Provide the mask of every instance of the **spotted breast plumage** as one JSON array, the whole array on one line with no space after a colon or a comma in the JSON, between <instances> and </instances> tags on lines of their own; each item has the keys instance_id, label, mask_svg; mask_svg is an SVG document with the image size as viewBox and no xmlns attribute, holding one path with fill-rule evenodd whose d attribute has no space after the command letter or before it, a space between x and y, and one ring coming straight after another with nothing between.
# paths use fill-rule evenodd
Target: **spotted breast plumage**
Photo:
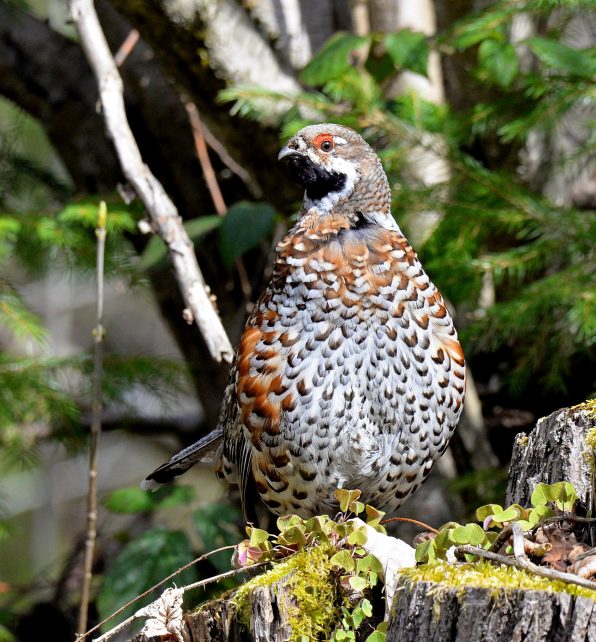
<instances>
[{"instance_id":1,"label":"spotted breast plumage","mask_svg":"<svg viewBox=\"0 0 596 642\"><path fill-rule=\"evenodd\" d=\"M435 460L444 452L462 410L465 386L465 362L450 315L442 298L390 213L391 193L381 162L369 145L353 130L332 123L305 127L292 138L278 155L306 191L297 222L277 247L277 258L271 280L249 317L235 357L216 430L150 474L145 486L166 482L188 469L209 450L216 450L217 474L240 486L245 518L254 519L259 501L273 514L296 513L305 517L339 510L333 492L338 488L361 489L363 501L391 513L425 480Z\"/></svg>"}]
</instances>

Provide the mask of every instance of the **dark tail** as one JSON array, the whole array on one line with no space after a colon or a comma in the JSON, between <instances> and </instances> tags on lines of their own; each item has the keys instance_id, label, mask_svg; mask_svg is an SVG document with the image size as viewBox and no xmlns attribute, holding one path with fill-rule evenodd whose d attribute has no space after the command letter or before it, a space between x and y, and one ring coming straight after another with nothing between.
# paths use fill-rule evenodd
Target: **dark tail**
<instances>
[{"instance_id":1,"label":"dark tail","mask_svg":"<svg viewBox=\"0 0 596 642\"><path fill-rule=\"evenodd\" d=\"M146 477L141 483L141 487L145 490L155 490L162 484L170 482L176 477L182 474L198 462L214 451L219 445L223 435L223 430L218 428L173 456L169 461L163 464Z\"/></svg>"}]
</instances>

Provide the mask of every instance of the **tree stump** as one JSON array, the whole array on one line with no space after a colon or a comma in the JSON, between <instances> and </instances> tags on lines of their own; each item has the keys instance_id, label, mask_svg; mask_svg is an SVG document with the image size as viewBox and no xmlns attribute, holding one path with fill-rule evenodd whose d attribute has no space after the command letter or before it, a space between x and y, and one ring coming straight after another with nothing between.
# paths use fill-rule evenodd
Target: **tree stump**
<instances>
[{"instance_id":1,"label":"tree stump","mask_svg":"<svg viewBox=\"0 0 596 642\"><path fill-rule=\"evenodd\" d=\"M480 642L542 642L550 639L559 642L596 642L596 593L590 598L590 590L582 589L573 595L544 579L525 585L533 588L520 589L504 582L490 588L476 588L473 581L467 582L469 567L446 565L458 576L459 582L436 580L407 580L407 572L399 581L389 619L386 642ZM532 491L538 482L568 481L573 484L583 505L590 508L594 497L593 480L595 436L590 433L596 426L596 406L593 402L578 407L562 409L539 421L530 435L518 434L513 454L506 502L529 505ZM196 612L185 616L185 642L213 642L223 640L231 642L285 642L305 631L291 631L292 622L289 614L296 604L290 575L268 585L258 585L251 589L242 611L230 596L209 603Z\"/></svg>"},{"instance_id":2,"label":"tree stump","mask_svg":"<svg viewBox=\"0 0 596 642\"><path fill-rule=\"evenodd\" d=\"M243 642L247 640L258 642L284 641L289 639L291 630L288 615L292 599L286 583L282 580L269 586L257 587L248 596L248 608L243 618L232 598L211 601L195 613L186 617L187 642Z\"/></svg>"},{"instance_id":3,"label":"tree stump","mask_svg":"<svg viewBox=\"0 0 596 642\"><path fill-rule=\"evenodd\" d=\"M532 491L538 482L551 483L559 481L569 481L576 489L579 499L586 508L592 507L594 498L594 443L586 443L587 433L596 426L596 407L592 402L571 408L565 408L539 420L536 426L528 436L521 432L516 438L509 473L507 493L507 504L517 503L523 506L529 505Z\"/></svg>"},{"instance_id":4,"label":"tree stump","mask_svg":"<svg viewBox=\"0 0 596 642\"><path fill-rule=\"evenodd\" d=\"M579 597L563 592L549 592L545 590L528 590L461 587L455 588L448 583L419 581L411 583L402 578L400 590L394 601L386 642L411 642L422 640L437 642L473 642L482 640L498 642L534 642L550 640L569 642L596 642L596 601L588 597ZM517 436L511 462L506 503L518 503L524 506L530 505L530 497L536 484L568 481L573 484L584 507L592 506L593 496L594 447L589 432L596 427L594 404L585 404L579 407L562 409L540 420L530 435L521 434Z\"/></svg>"},{"instance_id":5,"label":"tree stump","mask_svg":"<svg viewBox=\"0 0 596 642\"><path fill-rule=\"evenodd\" d=\"M566 593L549 593L545 591L525 590L501 590L474 588L461 589L451 588L437 589L437 583L421 582L410 585L404 582L403 589L396 598L387 633L387 642L417 642L424 640L435 642L543 642L551 639L560 642L596 642L596 602L589 598L575 597Z\"/></svg>"}]
</instances>

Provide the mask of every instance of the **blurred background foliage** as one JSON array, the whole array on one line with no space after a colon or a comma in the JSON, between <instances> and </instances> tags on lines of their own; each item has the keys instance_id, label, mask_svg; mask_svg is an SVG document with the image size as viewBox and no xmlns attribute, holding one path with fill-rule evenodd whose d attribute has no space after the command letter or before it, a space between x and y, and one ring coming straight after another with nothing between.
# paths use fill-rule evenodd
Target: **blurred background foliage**
<instances>
[{"instance_id":1,"label":"blurred background foliage","mask_svg":"<svg viewBox=\"0 0 596 642\"><path fill-rule=\"evenodd\" d=\"M264 28L254 6L246 9L283 71L296 78L292 88L235 74L225 78L215 45L207 39L192 51L186 35L163 7L142 22L142 9L101 0L97 6L114 51L132 28L141 30L142 40L122 65L129 116L146 159L175 199L233 342L270 272L275 244L291 224L301 196L275 165L275 148L307 123L333 121L358 129L380 154L394 193L393 215L416 248L426 269L453 308L473 377L469 405L477 398L480 415L468 417L448 456L437 514L500 499L514 434L556 408L581 402L594 391L596 190L594 79L596 75L596 20L590 0L523 0L461 5L456 20L440 15L440 31L429 35L410 27L382 30L339 19L305 61L292 60L288 40ZM50 29L40 17L44 3L10 2L0 1L0 69L12 74L6 50L28 50L33 60L35 43L17 32L20 21L48 45L70 53L70 68L83 70L73 86L61 85L50 72L57 63L45 54L50 71L37 67L27 88L46 106L40 107L11 79L1 82L0 154L0 482L14 470L39 465L43 443L59 442L72 454L85 447L91 400L92 360L88 349L59 351L33 297L23 294L29 281L66 274L71 283L90 290L95 268L95 225L99 199L107 200L109 213L106 278L125 292L150 292L178 351L170 358L151 353L125 354L107 349L103 393L110 427L159 441L163 456L214 427L227 369L210 363L199 336L184 324L162 241L138 230L144 213L137 200L126 205L117 162L102 147L103 127L92 119L80 128L74 114L59 127L56 105L79 101L92 117L97 95L69 26L62 21ZM205 504L191 487L179 486L151 495L131 486L102 494L106 522L124 515L126 520L100 533L93 617L100 619L203 551L235 543L241 536L240 516L232 503ZM69 639L80 582L82 511L66 556L58 556L44 581L23 584L1 577L0 639L36 639L38 622L54 621ZM215 173L228 207L218 214L202 178L179 93L183 90L200 106ZM181 394L197 396L201 411L189 423L156 417L144 424L129 392L140 388L176 410ZM228 552L189 568L177 581L182 584L229 568ZM439 98L417 88L420 77L432 83L432 59L440 54L446 91ZM3 510L10 500L0 494L0 544L24 535ZM158 21L181 37L160 45ZM124 326L140 326L144 318L121 318ZM152 122L152 108L162 121Z\"/></svg>"}]
</instances>

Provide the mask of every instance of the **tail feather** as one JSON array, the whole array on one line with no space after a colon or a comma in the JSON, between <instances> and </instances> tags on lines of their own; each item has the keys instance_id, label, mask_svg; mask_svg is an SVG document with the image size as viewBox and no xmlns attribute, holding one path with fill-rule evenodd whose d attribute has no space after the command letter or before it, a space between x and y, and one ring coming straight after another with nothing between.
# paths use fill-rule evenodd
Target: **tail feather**
<instances>
[{"instance_id":1,"label":"tail feather","mask_svg":"<svg viewBox=\"0 0 596 642\"><path fill-rule=\"evenodd\" d=\"M219 445L222 439L224 429L218 428L173 456L169 461L161 465L145 478L141 483L141 487L145 490L155 490L161 485L170 482L176 477L182 474L197 463L215 450Z\"/></svg>"}]
</instances>

